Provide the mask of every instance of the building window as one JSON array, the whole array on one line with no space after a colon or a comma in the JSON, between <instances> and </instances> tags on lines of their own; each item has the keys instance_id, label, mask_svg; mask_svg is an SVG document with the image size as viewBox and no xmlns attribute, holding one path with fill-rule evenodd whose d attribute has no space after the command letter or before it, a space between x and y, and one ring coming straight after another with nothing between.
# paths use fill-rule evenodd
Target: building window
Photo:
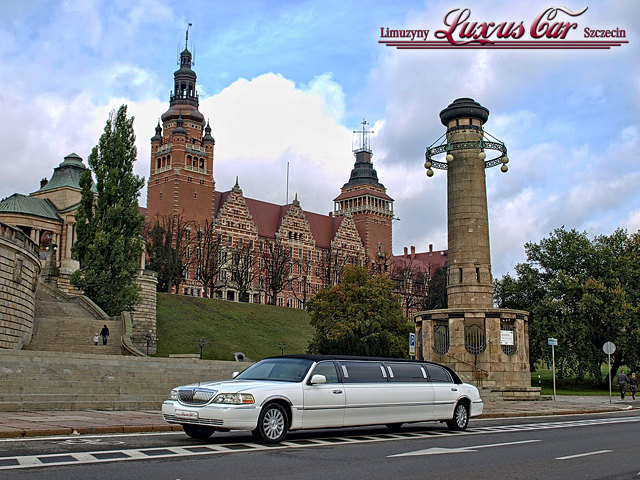
<instances>
[{"instance_id":1,"label":"building window","mask_svg":"<svg viewBox=\"0 0 640 480\"><path fill-rule=\"evenodd\" d=\"M163 193L161 190L159 194L160 199L164 198L163 197Z\"/></svg>"},{"instance_id":2,"label":"building window","mask_svg":"<svg viewBox=\"0 0 640 480\"><path fill-rule=\"evenodd\" d=\"M198 192L194 191L194 199L197 199L197 193Z\"/></svg>"},{"instance_id":3,"label":"building window","mask_svg":"<svg viewBox=\"0 0 640 480\"><path fill-rule=\"evenodd\" d=\"M228 246L232 246L232 236L228 236Z\"/></svg>"}]
</instances>

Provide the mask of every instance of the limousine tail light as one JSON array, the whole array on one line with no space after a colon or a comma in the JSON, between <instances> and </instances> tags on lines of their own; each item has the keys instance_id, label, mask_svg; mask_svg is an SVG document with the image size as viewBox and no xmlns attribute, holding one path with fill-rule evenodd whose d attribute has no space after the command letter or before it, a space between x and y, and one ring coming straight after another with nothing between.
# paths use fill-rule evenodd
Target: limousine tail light
<instances>
[{"instance_id":1,"label":"limousine tail light","mask_svg":"<svg viewBox=\"0 0 640 480\"><path fill-rule=\"evenodd\" d=\"M229 393L224 393L217 395L213 401L213 403L232 404L254 404L255 402L254 398L251 394Z\"/></svg>"}]
</instances>

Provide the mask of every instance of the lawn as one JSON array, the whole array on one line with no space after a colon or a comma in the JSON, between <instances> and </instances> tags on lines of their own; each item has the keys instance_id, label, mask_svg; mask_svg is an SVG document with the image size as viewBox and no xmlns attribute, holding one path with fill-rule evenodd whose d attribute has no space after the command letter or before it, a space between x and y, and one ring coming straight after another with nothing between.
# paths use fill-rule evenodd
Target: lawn
<instances>
[{"instance_id":1,"label":"lawn","mask_svg":"<svg viewBox=\"0 0 640 480\"><path fill-rule=\"evenodd\" d=\"M603 388L594 387L589 380L585 381L581 381L574 378L570 378L558 379L556 369L556 391L557 395L582 395L584 396L609 395L608 384ZM538 376L539 374L542 388L541 394L546 395L553 395L553 373L551 369L543 368L531 373L531 385L535 387L540 386ZM614 375L612 386L612 395L619 395L618 387ZM607 366L606 364L601 367L603 378L607 373Z\"/></svg>"},{"instance_id":2,"label":"lawn","mask_svg":"<svg viewBox=\"0 0 640 480\"><path fill-rule=\"evenodd\" d=\"M203 350L203 359L234 360L233 352L243 352L249 359L256 360L281 353L278 343L283 341L288 344L284 354L306 353L308 344L312 336L308 313L304 310L283 307L240 303L159 293L157 299L157 326L158 348L156 356L165 357L170 354L199 353L198 338L205 338L207 343Z\"/></svg>"}]
</instances>

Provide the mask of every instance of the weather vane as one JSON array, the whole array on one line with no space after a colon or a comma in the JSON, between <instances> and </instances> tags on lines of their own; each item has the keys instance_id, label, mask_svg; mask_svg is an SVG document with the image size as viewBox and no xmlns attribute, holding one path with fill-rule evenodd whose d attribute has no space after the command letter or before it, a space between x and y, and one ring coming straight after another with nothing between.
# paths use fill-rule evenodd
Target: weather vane
<instances>
[{"instance_id":1,"label":"weather vane","mask_svg":"<svg viewBox=\"0 0 640 480\"><path fill-rule=\"evenodd\" d=\"M370 134L375 133L371 130L366 130L366 126L370 124L364 119L360 123L362 124L362 129L353 131L356 142L357 142L357 137L360 136L360 141L358 146L356 143L356 147L352 150L355 152L360 151L370 151Z\"/></svg>"},{"instance_id":2,"label":"weather vane","mask_svg":"<svg viewBox=\"0 0 640 480\"><path fill-rule=\"evenodd\" d=\"M188 28L187 26L186 34L185 49L189 48L188 47L188 39L189 29L192 25L192 23L188 23Z\"/></svg>"}]
</instances>

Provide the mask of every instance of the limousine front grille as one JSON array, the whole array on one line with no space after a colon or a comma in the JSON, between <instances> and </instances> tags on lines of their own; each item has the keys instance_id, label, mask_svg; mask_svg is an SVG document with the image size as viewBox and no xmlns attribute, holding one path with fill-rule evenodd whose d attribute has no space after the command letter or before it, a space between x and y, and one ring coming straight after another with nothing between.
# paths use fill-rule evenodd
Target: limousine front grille
<instances>
[{"instance_id":1,"label":"limousine front grille","mask_svg":"<svg viewBox=\"0 0 640 480\"><path fill-rule=\"evenodd\" d=\"M223 426L224 422L222 419L190 419L186 420L184 419L180 419L175 416L171 415L163 414L163 419L168 422L177 423L184 423L197 424L217 426Z\"/></svg>"},{"instance_id":2,"label":"limousine front grille","mask_svg":"<svg viewBox=\"0 0 640 480\"><path fill-rule=\"evenodd\" d=\"M217 391L213 390L186 389L184 390L178 390L178 399L180 403L190 405L199 406L205 405L211 401L216 395Z\"/></svg>"}]
</instances>

